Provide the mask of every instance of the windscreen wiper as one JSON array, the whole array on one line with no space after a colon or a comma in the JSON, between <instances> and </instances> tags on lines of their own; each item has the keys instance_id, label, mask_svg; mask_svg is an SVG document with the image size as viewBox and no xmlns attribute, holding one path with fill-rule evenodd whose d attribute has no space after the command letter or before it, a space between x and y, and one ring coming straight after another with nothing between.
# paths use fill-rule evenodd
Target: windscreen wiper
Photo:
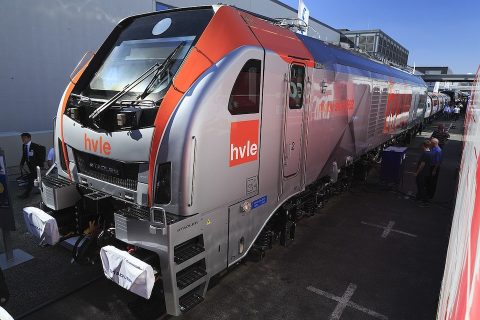
<instances>
[{"instance_id":1,"label":"windscreen wiper","mask_svg":"<svg viewBox=\"0 0 480 320\"><path fill-rule=\"evenodd\" d=\"M153 89L157 87L158 85L167 81L171 75L170 72L170 67L173 62L177 52L179 52L185 43L183 40L175 49L166 59L162 64L162 68L157 68L152 78L145 88L145 90L136 99L145 99L149 94L153 92Z\"/></svg>"},{"instance_id":2,"label":"windscreen wiper","mask_svg":"<svg viewBox=\"0 0 480 320\"><path fill-rule=\"evenodd\" d=\"M91 99L89 97L78 94L71 93L70 96L70 98L74 98L78 100L78 105L81 106L86 105L90 106L92 103Z\"/></svg>"},{"instance_id":3,"label":"windscreen wiper","mask_svg":"<svg viewBox=\"0 0 480 320\"><path fill-rule=\"evenodd\" d=\"M148 69L141 75L135 80L128 84L120 91L90 114L89 118L94 120L107 109L111 106L122 97L147 78L154 73L157 74L161 74L165 68L171 61L179 48L183 46L184 42L181 42L176 48L165 60L162 64L156 63ZM147 88L149 87L147 84Z\"/></svg>"}]
</instances>

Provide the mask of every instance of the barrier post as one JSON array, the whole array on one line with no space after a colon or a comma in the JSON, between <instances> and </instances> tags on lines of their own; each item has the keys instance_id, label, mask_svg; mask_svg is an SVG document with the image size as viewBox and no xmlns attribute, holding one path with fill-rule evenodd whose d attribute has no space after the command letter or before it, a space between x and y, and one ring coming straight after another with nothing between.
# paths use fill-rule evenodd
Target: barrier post
<instances>
[{"instance_id":1,"label":"barrier post","mask_svg":"<svg viewBox=\"0 0 480 320\"><path fill-rule=\"evenodd\" d=\"M4 270L32 259L34 257L20 249L12 249L11 242L10 231L15 231L15 223L11 198L11 196L8 190L8 178L5 152L0 148L0 227L2 230L2 239L5 252L0 255L0 268Z\"/></svg>"}]
</instances>

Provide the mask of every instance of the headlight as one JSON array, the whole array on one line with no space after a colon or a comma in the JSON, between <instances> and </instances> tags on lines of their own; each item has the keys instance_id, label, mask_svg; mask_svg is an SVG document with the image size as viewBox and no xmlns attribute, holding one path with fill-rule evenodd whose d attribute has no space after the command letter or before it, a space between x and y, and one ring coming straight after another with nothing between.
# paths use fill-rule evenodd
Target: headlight
<instances>
[{"instance_id":1,"label":"headlight","mask_svg":"<svg viewBox=\"0 0 480 320\"><path fill-rule=\"evenodd\" d=\"M157 174L155 188L155 203L162 204L168 204L171 200L171 164L169 161L168 163L160 164L157 169Z\"/></svg>"},{"instance_id":2,"label":"headlight","mask_svg":"<svg viewBox=\"0 0 480 320\"><path fill-rule=\"evenodd\" d=\"M60 165L63 171L67 171L66 161L64 156L62 140L58 139L58 143L59 157ZM68 162L68 159L67 160Z\"/></svg>"}]
</instances>

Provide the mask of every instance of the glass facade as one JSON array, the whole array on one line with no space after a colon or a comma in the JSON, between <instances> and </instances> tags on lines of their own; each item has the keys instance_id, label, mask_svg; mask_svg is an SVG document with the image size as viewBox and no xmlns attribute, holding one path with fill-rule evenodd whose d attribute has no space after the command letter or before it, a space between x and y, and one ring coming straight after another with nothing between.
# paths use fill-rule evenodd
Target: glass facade
<instances>
[{"instance_id":1,"label":"glass facade","mask_svg":"<svg viewBox=\"0 0 480 320\"><path fill-rule=\"evenodd\" d=\"M355 44L355 47L382 61L394 63L401 66L407 66L409 51L402 46L397 42L380 30L366 30L364 31L345 31L343 32L346 37Z\"/></svg>"}]
</instances>

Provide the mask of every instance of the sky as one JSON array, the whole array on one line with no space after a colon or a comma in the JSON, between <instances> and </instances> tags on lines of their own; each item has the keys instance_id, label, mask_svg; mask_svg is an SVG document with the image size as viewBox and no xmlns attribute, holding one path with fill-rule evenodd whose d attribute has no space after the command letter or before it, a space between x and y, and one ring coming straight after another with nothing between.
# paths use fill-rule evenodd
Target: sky
<instances>
[{"instance_id":1,"label":"sky","mask_svg":"<svg viewBox=\"0 0 480 320\"><path fill-rule=\"evenodd\" d=\"M395 0L303 0L310 12L310 16L334 28L344 28L352 30L369 29L380 29L397 41L409 51L408 65L421 66L449 66L452 71L457 74L476 73L477 69L480 64L480 0L457 0L453 1L441 0ZM280 0L294 8L298 8L298 0Z\"/></svg>"}]
</instances>

